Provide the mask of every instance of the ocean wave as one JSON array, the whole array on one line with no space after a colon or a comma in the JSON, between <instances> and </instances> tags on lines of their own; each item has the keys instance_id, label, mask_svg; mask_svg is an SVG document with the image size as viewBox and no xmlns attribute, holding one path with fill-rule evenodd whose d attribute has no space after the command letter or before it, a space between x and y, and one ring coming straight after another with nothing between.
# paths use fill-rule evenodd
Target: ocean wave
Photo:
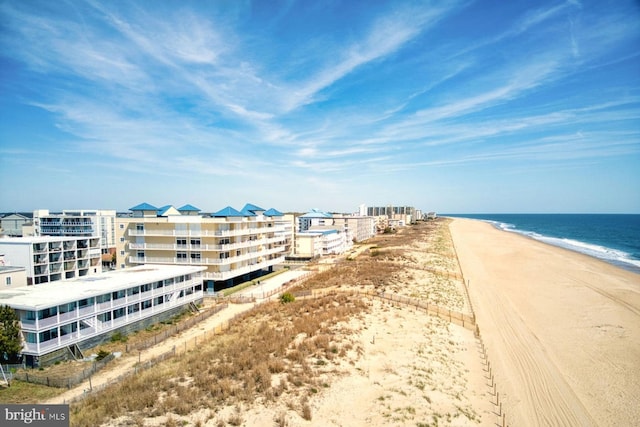
<instances>
[{"instance_id":1,"label":"ocean wave","mask_svg":"<svg viewBox=\"0 0 640 427\"><path fill-rule=\"evenodd\" d=\"M565 238L552 237L530 231L517 229L515 225L504 222L489 220L485 221L504 231L514 232L534 239L554 246L560 247L591 256L616 265L627 268L640 273L640 260L635 258L629 253L624 251L586 242Z\"/></svg>"}]
</instances>

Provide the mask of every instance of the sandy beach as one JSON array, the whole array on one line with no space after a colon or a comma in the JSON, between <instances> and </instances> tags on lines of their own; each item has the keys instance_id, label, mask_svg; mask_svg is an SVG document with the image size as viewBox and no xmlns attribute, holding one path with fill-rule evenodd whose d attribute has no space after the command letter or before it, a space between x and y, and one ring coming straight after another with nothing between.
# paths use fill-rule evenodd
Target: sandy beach
<instances>
[{"instance_id":1,"label":"sandy beach","mask_svg":"<svg viewBox=\"0 0 640 427\"><path fill-rule=\"evenodd\" d=\"M590 257L545 244L517 234L498 230L489 224L473 220L455 219L450 226L463 274L469 285L470 297L487 351L510 425L519 426L604 426L639 425L640 407L638 400L640 393L640 276Z\"/></svg>"}]
</instances>

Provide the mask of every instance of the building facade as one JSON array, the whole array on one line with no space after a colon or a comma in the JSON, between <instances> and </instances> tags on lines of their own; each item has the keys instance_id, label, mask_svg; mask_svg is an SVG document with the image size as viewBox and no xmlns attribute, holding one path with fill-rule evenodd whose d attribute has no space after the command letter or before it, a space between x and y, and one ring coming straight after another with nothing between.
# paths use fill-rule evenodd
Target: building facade
<instances>
[{"instance_id":1,"label":"building facade","mask_svg":"<svg viewBox=\"0 0 640 427\"><path fill-rule=\"evenodd\" d=\"M148 264L194 265L207 267L202 276L207 292L225 288L253 278L272 270L274 266L284 262L292 244L292 218L272 209L266 210L248 203L240 212L230 206L211 214L201 214L199 210L189 205L178 208L166 207L159 209L151 205L144 203L130 209L132 216L117 218L117 268L126 268L137 265Z\"/></svg>"},{"instance_id":2,"label":"building facade","mask_svg":"<svg viewBox=\"0 0 640 427\"><path fill-rule=\"evenodd\" d=\"M33 285L94 275L102 273L101 254L99 243L100 238L64 237L44 236L40 237L21 237L0 239L0 254L4 255L5 261L8 265L26 267L27 285Z\"/></svg>"},{"instance_id":3,"label":"building facade","mask_svg":"<svg viewBox=\"0 0 640 427\"><path fill-rule=\"evenodd\" d=\"M26 268L22 267L16 267L3 265L0 261L0 290L5 289L11 289L19 287L27 286L27 281Z\"/></svg>"},{"instance_id":4,"label":"building facade","mask_svg":"<svg viewBox=\"0 0 640 427\"><path fill-rule=\"evenodd\" d=\"M374 217L368 216L344 215L334 215L334 225L340 227L347 231L354 242L362 242L375 236L376 234L376 221Z\"/></svg>"},{"instance_id":5,"label":"building facade","mask_svg":"<svg viewBox=\"0 0 640 427\"><path fill-rule=\"evenodd\" d=\"M142 266L122 271L111 271L95 277L85 277L61 283L50 283L35 287L27 287L10 290L0 290L0 304L12 307L19 317L23 339L22 353L28 366L37 366L72 357L81 357L82 349L92 347L107 339L113 333L124 328L135 329L136 325L143 326L145 318L158 321L192 303L197 303L203 299L202 276L205 267L187 266Z\"/></svg>"},{"instance_id":6,"label":"building facade","mask_svg":"<svg viewBox=\"0 0 640 427\"><path fill-rule=\"evenodd\" d=\"M30 224L32 222L32 218L31 218L25 214L15 213L7 214L0 218L0 224L1 234L12 237L21 237L23 234L23 226Z\"/></svg>"},{"instance_id":7,"label":"building facade","mask_svg":"<svg viewBox=\"0 0 640 427\"><path fill-rule=\"evenodd\" d=\"M53 214L45 209L33 211L34 236L63 236L100 237L100 245L102 254L111 254L115 252L116 244L116 210L64 210L60 213Z\"/></svg>"}]
</instances>

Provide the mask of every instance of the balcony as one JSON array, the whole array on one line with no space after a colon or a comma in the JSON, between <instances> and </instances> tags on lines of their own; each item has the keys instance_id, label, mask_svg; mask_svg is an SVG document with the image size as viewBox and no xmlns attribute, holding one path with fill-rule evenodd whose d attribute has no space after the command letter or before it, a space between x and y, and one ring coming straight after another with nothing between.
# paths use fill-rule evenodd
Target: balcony
<instances>
[{"instance_id":1,"label":"balcony","mask_svg":"<svg viewBox=\"0 0 640 427\"><path fill-rule=\"evenodd\" d=\"M48 259L46 255L35 255L34 258L34 264L46 264L48 261Z\"/></svg>"},{"instance_id":2,"label":"balcony","mask_svg":"<svg viewBox=\"0 0 640 427\"><path fill-rule=\"evenodd\" d=\"M38 276L41 275L47 275L49 272L47 266L38 266L34 268L34 275Z\"/></svg>"},{"instance_id":3,"label":"balcony","mask_svg":"<svg viewBox=\"0 0 640 427\"><path fill-rule=\"evenodd\" d=\"M38 253L42 253L47 251L47 246L43 244L34 244L33 247L33 252L37 254Z\"/></svg>"}]
</instances>

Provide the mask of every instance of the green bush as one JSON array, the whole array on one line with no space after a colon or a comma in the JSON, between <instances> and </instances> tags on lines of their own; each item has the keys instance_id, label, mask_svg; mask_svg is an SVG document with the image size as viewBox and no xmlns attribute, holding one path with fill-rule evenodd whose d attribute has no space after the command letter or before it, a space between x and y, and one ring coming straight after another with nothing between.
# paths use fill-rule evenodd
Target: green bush
<instances>
[{"instance_id":1,"label":"green bush","mask_svg":"<svg viewBox=\"0 0 640 427\"><path fill-rule=\"evenodd\" d=\"M96 361L99 361L110 355L110 352L107 351L103 349L100 349L97 354Z\"/></svg>"},{"instance_id":2,"label":"green bush","mask_svg":"<svg viewBox=\"0 0 640 427\"><path fill-rule=\"evenodd\" d=\"M125 342L129 339L128 338L120 332L115 332L111 337L111 342L117 342L119 341L124 343Z\"/></svg>"},{"instance_id":3,"label":"green bush","mask_svg":"<svg viewBox=\"0 0 640 427\"><path fill-rule=\"evenodd\" d=\"M295 301L295 296L289 292L286 292L282 294L280 298L281 303L285 304L288 303Z\"/></svg>"}]
</instances>

